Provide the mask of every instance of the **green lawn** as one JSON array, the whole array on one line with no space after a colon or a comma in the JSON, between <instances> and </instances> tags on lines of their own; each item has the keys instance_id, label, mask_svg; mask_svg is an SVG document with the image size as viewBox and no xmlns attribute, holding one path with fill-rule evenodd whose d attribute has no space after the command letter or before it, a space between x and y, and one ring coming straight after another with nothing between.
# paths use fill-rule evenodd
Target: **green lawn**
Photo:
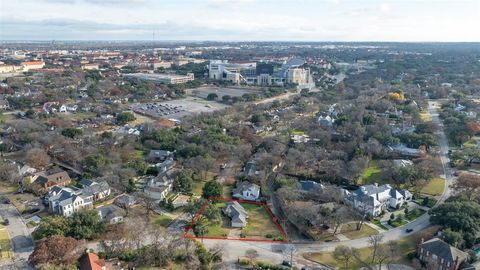
<instances>
[{"instance_id":1,"label":"green lawn","mask_svg":"<svg viewBox=\"0 0 480 270\"><path fill-rule=\"evenodd\" d=\"M9 259L13 257L13 251L11 245L10 238L7 229L1 225L0 226L0 242L1 252L0 261ZM0 222L4 222L2 221L0 217Z\"/></svg>"},{"instance_id":2,"label":"green lawn","mask_svg":"<svg viewBox=\"0 0 480 270\"><path fill-rule=\"evenodd\" d=\"M192 193L195 195L201 196L203 192L203 186L205 185L206 181L195 181L193 187Z\"/></svg>"},{"instance_id":3,"label":"green lawn","mask_svg":"<svg viewBox=\"0 0 480 270\"><path fill-rule=\"evenodd\" d=\"M410 221L412 221L416 219L425 213L425 210L421 209L411 209L406 215L405 213L405 218Z\"/></svg>"},{"instance_id":4,"label":"green lawn","mask_svg":"<svg viewBox=\"0 0 480 270\"><path fill-rule=\"evenodd\" d=\"M378 231L371 227L365 224L363 224L360 230L356 230L356 224L354 223L350 223L348 224L342 225L341 230L340 232L348 238L351 239L356 239L361 238L372 235L378 233Z\"/></svg>"},{"instance_id":5,"label":"green lawn","mask_svg":"<svg viewBox=\"0 0 480 270\"><path fill-rule=\"evenodd\" d=\"M425 238L425 240L430 239L439 228L430 227L429 228L406 237L399 240L395 241L399 246L399 250L398 255L394 256L392 261L395 262L410 265L410 261L408 261L407 256L408 253L415 251L416 245L420 240L419 238ZM310 253L303 255L307 258L319 262L332 266L344 269L344 264L341 262L337 262L333 257L331 252L322 252L318 253ZM372 247L366 247L364 248L358 249L359 254L359 258L363 261L370 261L372 254ZM347 269L358 269L362 267L360 263L354 259L349 265ZM388 248L386 244L382 244L380 248Z\"/></svg>"},{"instance_id":6,"label":"green lawn","mask_svg":"<svg viewBox=\"0 0 480 270\"><path fill-rule=\"evenodd\" d=\"M305 134L305 132L297 129L294 129L290 130L291 135L296 135L301 136Z\"/></svg>"},{"instance_id":7,"label":"green lawn","mask_svg":"<svg viewBox=\"0 0 480 270\"><path fill-rule=\"evenodd\" d=\"M442 178L441 178L438 177L431 180L426 187L421 190L421 193L433 196L437 196L442 195L445 187L445 180Z\"/></svg>"},{"instance_id":8,"label":"green lawn","mask_svg":"<svg viewBox=\"0 0 480 270\"><path fill-rule=\"evenodd\" d=\"M464 147L468 148L472 148L476 146L476 141L472 139L470 140L469 140L464 143L463 144Z\"/></svg>"},{"instance_id":9,"label":"green lawn","mask_svg":"<svg viewBox=\"0 0 480 270\"><path fill-rule=\"evenodd\" d=\"M431 208L436 204L437 200L431 197L430 197L423 196L419 198L413 201L419 205L424 206ZM428 199L427 203L425 203L425 198L429 198Z\"/></svg>"},{"instance_id":10,"label":"green lawn","mask_svg":"<svg viewBox=\"0 0 480 270\"><path fill-rule=\"evenodd\" d=\"M388 230L388 228L381 223L380 220L376 219L374 219L373 218L372 223L381 228L385 230Z\"/></svg>"},{"instance_id":11,"label":"green lawn","mask_svg":"<svg viewBox=\"0 0 480 270\"><path fill-rule=\"evenodd\" d=\"M151 219L152 224L158 227L165 227L165 228L171 223L173 219L170 217L166 215L162 215L158 216L153 219Z\"/></svg>"},{"instance_id":12,"label":"green lawn","mask_svg":"<svg viewBox=\"0 0 480 270\"><path fill-rule=\"evenodd\" d=\"M278 240L283 237L281 233L275 224L272 220L263 206L246 203L241 203L241 204L249 214L247 225L242 231L246 238L267 238L267 235L270 235L274 237Z\"/></svg>"},{"instance_id":13,"label":"green lawn","mask_svg":"<svg viewBox=\"0 0 480 270\"><path fill-rule=\"evenodd\" d=\"M408 223L408 221L404 219L398 220L396 219L392 221L388 224L391 226L395 228L396 227L398 227L404 225Z\"/></svg>"},{"instance_id":14,"label":"green lawn","mask_svg":"<svg viewBox=\"0 0 480 270\"><path fill-rule=\"evenodd\" d=\"M382 173L381 169L378 166L378 161L376 160L371 160L368 165L368 166L364 171L359 178L357 182L357 184L361 185L362 184L371 184L376 183L381 184L388 183L388 179L384 179Z\"/></svg>"}]
</instances>

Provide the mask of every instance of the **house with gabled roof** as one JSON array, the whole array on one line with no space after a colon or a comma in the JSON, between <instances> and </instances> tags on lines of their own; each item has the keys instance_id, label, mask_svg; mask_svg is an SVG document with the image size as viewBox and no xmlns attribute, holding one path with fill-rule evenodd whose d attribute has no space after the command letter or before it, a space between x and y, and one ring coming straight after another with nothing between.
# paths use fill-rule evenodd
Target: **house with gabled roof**
<instances>
[{"instance_id":1,"label":"house with gabled roof","mask_svg":"<svg viewBox=\"0 0 480 270\"><path fill-rule=\"evenodd\" d=\"M389 208L398 208L412 199L412 194L407 190L393 188L388 184L380 186L375 184L371 185L364 185L354 191L343 190L345 202L351 206L367 215L374 217L380 215L381 212Z\"/></svg>"},{"instance_id":2,"label":"house with gabled roof","mask_svg":"<svg viewBox=\"0 0 480 270\"><path fill-rule=\"evenodd\" d=\"M474 269L467 262L468 258L468 254L450 245L442 240L438 238L433 238L433 239L423 242L418 246L417 250L417 254L420 260L428 265L437 269L444 270Z\"/></svg>"},{"instance_id":3,"label":"house with gabled roof","mask_svg":"<svg viewBox=\"0 0 480 270\"><path fill-rule=\"evenodd\" d=\"M226 207L223 209L223 213L231 219L231 226L235 228L242 228L246 226L247 225L248 213L237 201L232 201L227 203Z\"/></svg>"},{"instance_id":4,"label":"house with gabled roof","mask_svg":"<svg viewBox=\"0 0 480 270\"><path fill-rule=\"evenodd\" d=\"M232 191L232 197L237 199L248 200L254 201L258 199L260 194L260 188L258 185L245 181L241 182L238 182L236 187Z\"/></svg>"}]
</instances>

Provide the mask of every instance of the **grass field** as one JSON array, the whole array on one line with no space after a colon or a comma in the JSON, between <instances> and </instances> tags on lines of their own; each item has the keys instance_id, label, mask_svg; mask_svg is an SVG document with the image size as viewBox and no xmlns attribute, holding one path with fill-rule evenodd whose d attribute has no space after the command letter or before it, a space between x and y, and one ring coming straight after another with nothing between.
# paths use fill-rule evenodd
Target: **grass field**
<instances>
[{"instance_id":1,"label":"grass field","mask_svg":"<svg viewBox=\"0 0 480 270\"><path fill-rule=\"evenodd\" d=\"M160 215L151 220L152 224L158 227L165 227L165 228L171 223L173 219L170 217L166 215Z\"/></svg>"},{"instance_id":2,"label":"grass field","mask_svg":"<svg viewBox=\"0 0 480 270\"><path fill-rule=\"evenodd\" d=\"M0 225L0 242L1 252L0 261L5 260L7 260L13 257L13 252L9 235L7 230L4 226ZM4 221L0 219L0 223Z\"/></svg>"},{"instance_id":3,"label":"grass field","mask_svg":"<svg viewBox=\"0 0 480 270\"><path fill-rule=\"evenodd\" d=\"M405 218L410 221L412 221L416 219L425 213L425 210L421 209L411 209L406 215L405 213Z\"/></svg>"},{"instance_id":4,"label":"grass field","mask_svg":"<svg viewBox=\"0 0 480 270\"><path fill-rule=\"evenodd\" d=\"M372 235L378 233L378 231L371 227L365 224L363 224L360 230L356 230L356 224L354 223L350 223L348 224L342 225L341 230L340 232L348 238L351 239L356 239L361 238Z\"/></svg>"},{"instance_id":5,"label":"grass field","mask_svg":"<svg viewBox=\"0 0 480 270\"><path fill-rule=\"evenodd\" d=\"M381 170L378 166L378 161L376 160L371 160L368 165L369 165L364 171L357 181L357 184L371 184L376 183L381 184L388 183L388 179L383 179Z\"/></svg>"},{"instance_id":6,"label":"grass field","mask_svg":"<svg viewBox=\"0 0 480 270\"><path fill-rule=\"evenodd\" d=\"M425 237L426 240L432 237L438 231L438 227L429 227L429 228L411 235L402 239L395 241L398 246L399 251L396 256L392 257L392 262L410 265L410 263L407 258L407 254L411 252L415 251L417 242L418 243L421 237ZM322 252L318 253L309 253L304 255L306 258L339 268L345 269L343 262L337 262L333 257L331 252ZM371 260L372 252L372 247L366 247L358 249L359 254L359 258L363 261L367 261ZM352 260L347 269L358 269L362 266L358 261ZM382 248L388 248L386 244L384 244L379 247Z\"/></svg>"},{"instance_id":7,"label":"grass field","mask_svg":"<svg viewBox=\"0 0 480 270\"><path fill-rule=\"evenodd\" d=\"M283 238L281 233L275 224L270 217L264 207L257 205L246 203L241 203L249 215L247 225L242 231L246 238L267 238L266 235L271 235L278 240L281 236Z\"/></svg>"},{"instance_id":8,"label":"grass field","mask_svg":"<svg viewBox=\"0 0 480 270\"><path fill-rule=\"evenodd\" d=\"M433 196L438 196L442 194L444 190L445 186L445 180L437 177L437 178L432 179L426 187L421 190L421 193Z\"/></svg>"}]
</instances>

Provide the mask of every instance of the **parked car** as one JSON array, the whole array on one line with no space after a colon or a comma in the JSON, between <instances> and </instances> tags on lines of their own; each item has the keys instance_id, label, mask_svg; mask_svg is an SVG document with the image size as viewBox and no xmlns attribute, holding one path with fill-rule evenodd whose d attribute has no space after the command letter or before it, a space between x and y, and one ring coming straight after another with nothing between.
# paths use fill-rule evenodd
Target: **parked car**
<instances>
[{"instance_id":1,"label":"parked car","mask_svg":"<svg viewBox=\"0 0 480 270\"><path fill-rule=\"evenodd\" d=\"M9 199L5 197L0 197L0 199L1 203L6 204L10 204L10 199Z\"/></svg>"},{"instance_id":2,"label":"parked car","mask_svg":"<svg viewBox=\"0 0 480 270\"><path fill-rule=\"evenodd\" d=\"M414 230L410 228L408 229L405 230L407 231L405 232L410 233Z\"/></svg>"},{"instance_id":3,"label":"parked car","mask_svg":"<svg viewBox=\"0 0 480 270\"><path fill-rule=\"evenodd\" d=\"M283 266L292 267L291 263L289 261L285 260L282 262L282 264Z\"/></svg>"},{"instance_id":4,"label":"parked car","mask_svg":"<svg viewBox=\"0 0 480 270\"><path fill-rule=\"evenodd\" d=\"M8 225L10 224L8 219L4 219L3 224L7 226Z\"/></svg>"}]
</instances>

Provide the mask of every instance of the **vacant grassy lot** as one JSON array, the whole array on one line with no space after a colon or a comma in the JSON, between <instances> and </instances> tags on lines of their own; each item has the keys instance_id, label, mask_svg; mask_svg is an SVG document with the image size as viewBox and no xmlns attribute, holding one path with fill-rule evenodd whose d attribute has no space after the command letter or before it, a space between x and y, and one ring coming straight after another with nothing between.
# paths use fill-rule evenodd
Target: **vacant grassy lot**
<instances>
[{"instance_id":1,"label":"vacant grassy lot","mask_svg":"<svg viewBox=\"0 0 480 270\"><path fill-rule=\"evenodd\" d=\"M362 184L374 184L372 183L384 184L388 183L388 179L384 179L382 173L382 172L378 165L378 161L376 160L371 160L368 165L368 167L367 167L359 178L357 182L357 184L361 185Z\"/></svg>"},{"instance_id":2,"label":"vacant grassy lot","mask_svg":"<svg viewBox=\"0 0 480 270\"><path fill-rule=\"evenodd\" d=\"M0 225L0 242L1 252L0 261L5 260L7 260L13 257L13 251L11 245L10 238L7 230L4 226ZM4 222L1 220L0 218L0 222Z\"/></svg>"},{"instance_id":3,"label":"vacant grassy lot","mask_svg":"<svg viewBox=\"0 0 480 270\"><path fill-rule=\"evenodd\" d=\"M433 196L438 196L442 194L444 190L445 186L445 180L441 178L437 177L437 178L432 179L426 187L421 190L421 193Z\"/></svg>"},{"instance_id":4,"label":"vacant grassy lot","mask_svg":"<svg viewBox=\"0 0 480 270\"><path fill-rule=\"evenodd\" d=\"M273 237L278 240L283 237L276 225L272 220L263 206L256 205L247 203L241 203L241 204L249 214L247 225L242 231L246 238L267 238L267 235L271 235Z\"/></svg>"},{"instance_id":5,"label":"vacant grassy lot","mask_svg":"<svg viewBox=\"0 0 480 270\"><path fill-rule=\"evenodd\" d=\"M371 227L365 224L363 224L360 230L356 230L356 224L354 223L350 223L348 224L342 225L341 229L341 233L350 239L356 239L361 238L378 233L378 231Z\"/></svg>"},{"instance_id":6,"label":"vacant grassy lot","mask_svg":"<svg viewBox=\"0 0 480 270\"><path fill-rule=\"evenodd\" d=\"M410 265L411 263L407 258L407 254L411 252L415 251L417 245L423 236L426 240L431 238L437 232L439 228L433 226L421 231L399 240L395 241L399 248L398 254L392 258L392 262L400 263ZM304 257L316 261L336 267L344 269L344 264L341 262L337 262L333 257L331 252L322 252L318 253L310 253L304 254ZM372 248L368 247L358 249L359 254L359 258L363 261L370 261L372 254ZM347 269L359 269L362 265L357 260L353 260L349 264ZM384 244L379 247L382 248L388 248L386 244Z\"/></svg>"}]
</instances>

